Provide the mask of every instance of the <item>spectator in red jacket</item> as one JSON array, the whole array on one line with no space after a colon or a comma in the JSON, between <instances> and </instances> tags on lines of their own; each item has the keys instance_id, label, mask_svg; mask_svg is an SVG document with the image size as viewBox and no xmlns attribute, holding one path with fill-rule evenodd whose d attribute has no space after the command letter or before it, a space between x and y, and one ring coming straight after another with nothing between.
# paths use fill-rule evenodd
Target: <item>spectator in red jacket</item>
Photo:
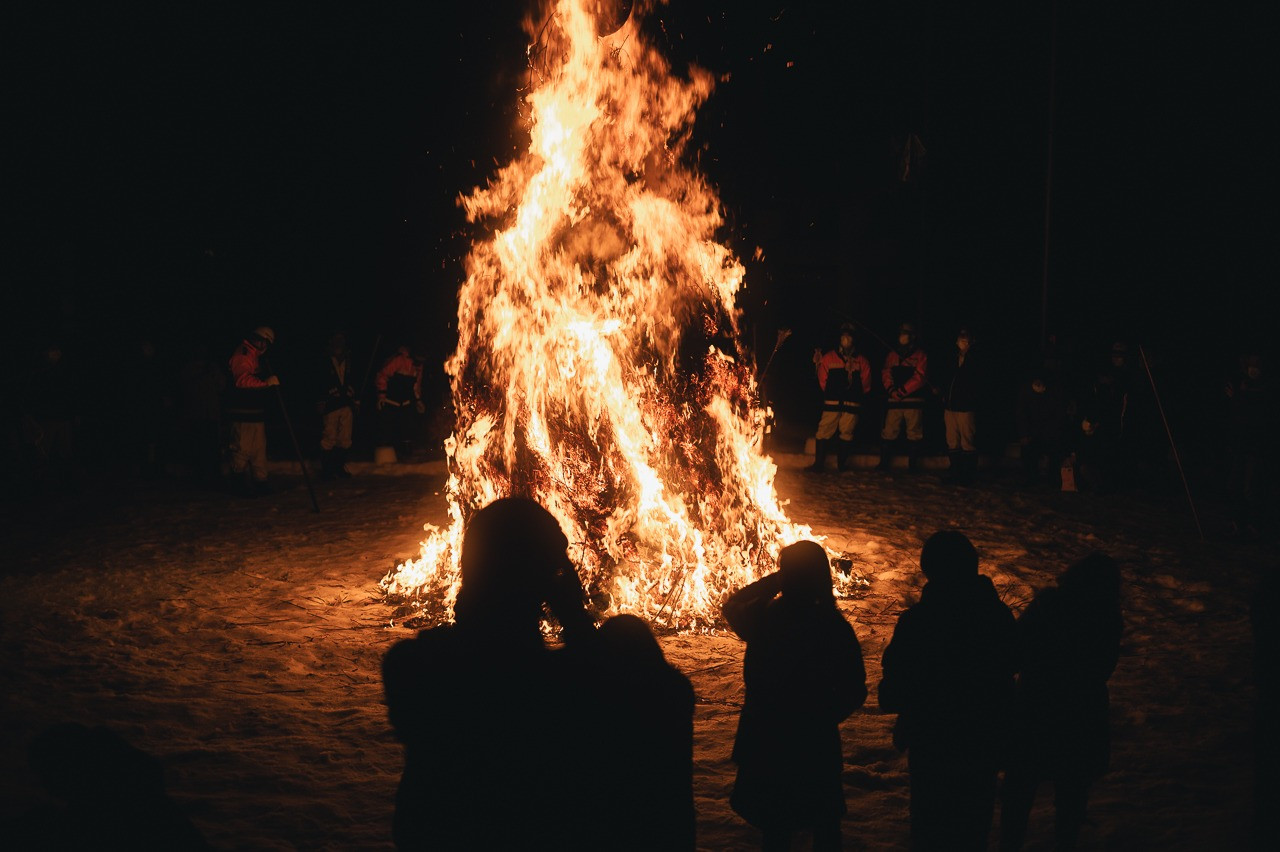
<instances>
[{"instance_id":1,"label":"spectator in red jacket","mask_svg":"<svg viewBox=\"0 0 1280 852\"><path fill-rule=\"evenodd\" d=\"M841 471L845 469L852 450L853 440L862 402L871 391L871 367L866 357L856 351L852 324L845 324L841 326L837 348L826 352L815 350L814 360L818 381L823 393L823 407L815 437L815 460L809 470L818 471L825 469L826 455L836 454ZM839 444L835 439L838 431Z\"/></svg>"},{"instance_id":2,"label":"spectator in red jacket","mask_svg":"<svg viewBox=\"0 0 1280 852\"><path fill-rule=\"evenodd\" d=\"M412 455L416 429L419 419L426 411L422 396L422 379L424 358L420 352L412 352L409 346L401 345L393 355L383 363L376 376L377 402L380 435L384 446L394 446L398 461L407 462Z\"/></svg>"},{"instance_id":3,"label":"spectator in red jacket","mask_svg":"<svg viewBox=\"0 0 1280 852\"><path fill-rule=\"evenodd\" d=\"M909 452L911 470L915 469L923 444L923 418L928 361L926 352L917 345L915 327L909 323L903 323L898 330L897 344L887 355L881 374L882 384L888 396L887 406L881 435L882 443L879 470L891 469L895 444L904 432Z\"/></svg>"},{"instance_id":4,"label":"spectator in red jacket","mask_svg":"<svg viewBox=\"0 0 1280 852\"><path fill-rule=\"evenodd\" d=\"M265 414L268 403L268 389L280 384L278 378L271 373L262 357L275 339L274 330L263 326L255 329L239 344L230 359L232 385L227 414L231 432L230 449L230 468L233 486L250 493L263 493L267 492L267 447L265 427Z\"/></svg>"}]
</instances>

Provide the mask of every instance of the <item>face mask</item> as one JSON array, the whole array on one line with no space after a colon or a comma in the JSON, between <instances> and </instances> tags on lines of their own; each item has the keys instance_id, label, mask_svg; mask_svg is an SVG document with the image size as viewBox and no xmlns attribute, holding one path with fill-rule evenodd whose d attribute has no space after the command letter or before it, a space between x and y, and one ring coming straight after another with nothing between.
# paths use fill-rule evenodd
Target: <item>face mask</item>
<instances>
[{"instance_id":1,"label":"face mask","mask_svg":"<svg viewBox=\"0 0 1280 852\"><path fill-rule=\"evenodd\" d=\"M911 339L910 335L906 334L900 334L898 338L899 344L903 346L909 345Z\"/></svg>"}]
</instances>

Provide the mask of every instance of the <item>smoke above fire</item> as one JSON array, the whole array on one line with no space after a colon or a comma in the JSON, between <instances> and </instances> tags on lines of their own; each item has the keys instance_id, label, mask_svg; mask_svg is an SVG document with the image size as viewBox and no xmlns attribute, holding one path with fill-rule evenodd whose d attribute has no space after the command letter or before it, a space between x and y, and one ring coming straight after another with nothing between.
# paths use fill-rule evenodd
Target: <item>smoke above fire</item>
<instances>
[{"instance_id":1,"label":"smoke above fire","mask_svg":"<svg viewBox=\"0 0 1280 852\"><path fill-rule=\"evenodd\" d=\"M529 83L524 95L529 147L458 202L483 235L472 243L458 297L458 344L445 368L450 378L457 426L447 442L449 528L427 525L419 556L391 570L381 584L388 597L447 620L457 593L462 532L471 513L503 495L529 495L554 513L570 541L570 552L597 613L632 612L660 627L693 630L715 627L724 595L774 569L780 547L814 535L788 519L774 489L775 464L762 452L765 424L751 357L740 343L737 297L744 286L744 266L716 237L723 224L716 192L685 161L696 110L713 93L713 76L702 68L675 75L667 61L642 38L637 12L604 36L593 0L557 0L539 21L529 20Z\"/></svg>"}]
</instances>

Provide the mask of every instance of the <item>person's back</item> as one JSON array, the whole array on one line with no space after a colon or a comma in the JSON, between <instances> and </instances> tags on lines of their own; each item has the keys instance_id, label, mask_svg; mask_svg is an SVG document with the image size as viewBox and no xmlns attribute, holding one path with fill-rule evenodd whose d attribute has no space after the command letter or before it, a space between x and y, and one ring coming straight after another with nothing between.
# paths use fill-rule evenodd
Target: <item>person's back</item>
<instances>
[{"instance_id":1,"label":"person's back","mask_svg":"<svg viewBox=\"0 0 1280 852\"><path fill-rule=\"evenodd\" d=\"M596 727L597 735L592 742L599 752L596 772L598 800L592 808L605 847L617 850L692 850L695 845L696 821L692 783L694 691L688 678L665 661L661 648L646 623L634 615L617 615L605 622L598 631L598 662L592 683L595 688L593 713L583 721Z\"/></svg>"},{"instance_id":2,"label":"person's back","mask_svg":"<svg viewBox=\"0 0 1280 852\"><path fill-rule=\"evenodd\" d=\"M383 662L383 677L392 728L405 746L405 768L396 799L394 835L398 849L519 848L547 835L548 826L539 823L551 814L540 795L558 787L553 727L562 715L563 690L550 687L556 678L551 653L540 642L486 636L456 625L443 625L392 646Z\"/></svg>"},{"instance_id":3,"label":"person's back","mask_svg":"<svg viewBox=\"0 0 1280 852\"><path fill-rule=\"evenodd\" d=\"M882 677L878 691L881 710L899 714L894 729L894 746L907 751L911 783L911 823L913 848L947 850L985 849L994 806L996 775L1004 754L1010 717L1016 664L1015 623L1011 610L1000 599L990 579L977 572L978 557L970 541L959 532L945 531L932 535L921 552L921 568L928 581L918 602L901 615L882 659Z\"/></svg>"},{"instance_id":4,"label":"person's back","mask_svg":"<svg viewBox=\"0 0 1280 852\"><path fill-rule=\"evenodd\" d=\"M1003 792L1001 849L1019 850L1026 832L1029 812L1040 782L1050 780L1055 788L1055 829L1060 849L1073 848L1083 820L1089 786L1108 769L1110 753L1108 681L1117 664L1123 622L1119 602L1119 572L1115 561L1098 553L1076 562L1059 578L1058 585L1039 592L1018 620L1021 660L1017 691L1014 746Z\"/></svg>"},{"instance_id":5,"label":"person's back","mask_svg":"<svg viewBox=\"0 0 1280 852\"><path fill-rule=\"evenodd\" d=\"M839 724L864 702L866 695L865 670L860 646L852 627L835 606L825 552L815 542L801 542L784 548L779 558L780 571L734 593L724 604L724 613L732 629L747 642L743 672L746 691L733 751L738 772L731 800L734 811L764 832L766 844L777 842L797 829L813 829L816 848L835 848L839 838L839 822L846 809L842 785L843 753Z\"/></svg>"},{"instance_id":6,"label":"person's back","mask_svg":"<svg viewBox=\"0 0 1280 852\"><path fill-rule=\"evenodd\" d=\"M391 646L383 661L383 680L390 724L405 748L405 767L396 798L394 838L399 850L438 849L586 848L582 790L585 753L579 741L583 685L577 645L590 644L595 630L581 606L582 589L566 554L567 542L554 517L531 500L504 497L472 516L461 549L462 585L456 604L457 623L431 629ZM544 646L540 625L544 603L561 623L566 648L553 651Z\"/></svg>"}]
</instances>

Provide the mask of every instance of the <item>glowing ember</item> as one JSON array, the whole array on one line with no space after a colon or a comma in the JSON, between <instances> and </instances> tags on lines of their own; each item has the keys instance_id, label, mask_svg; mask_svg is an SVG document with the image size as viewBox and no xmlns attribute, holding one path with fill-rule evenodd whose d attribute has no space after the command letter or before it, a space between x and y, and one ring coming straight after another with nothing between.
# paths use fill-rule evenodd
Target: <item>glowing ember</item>
<instances>
[{"instance_id":1,"label":"glowing ember","mask_svg":"<svg viewBox=\"0 0 1280 852\"><path fill-rule=\"evenodd\" d=\"M602 613L633 612L660 626L699 630L715 625L722 596L774 569L779 548L813 533L785 516L772 485L776 467L761 451L764 418L750 361L739 344L735 297L743 283L743 266L714 236L722 223L714 191L680 162L695 112L714 87L709 72L693 68L687 80L672 76L667 61L642 41L633 16L615 32L600 38L589 0L558 0L544 25L525 25L535 42L530 51L529 150L461 201L469 220L493 229L491 237L472 246L459 296L457 349L447 364L458 425L448 442L450 529L429 526L418 558L400 565L381 582L389 596L450 615L458 583L458 561L463 525L473 511L502 496L521 493L540 501L559 519L594 605Z\"/></svg>"}]
</instances>

